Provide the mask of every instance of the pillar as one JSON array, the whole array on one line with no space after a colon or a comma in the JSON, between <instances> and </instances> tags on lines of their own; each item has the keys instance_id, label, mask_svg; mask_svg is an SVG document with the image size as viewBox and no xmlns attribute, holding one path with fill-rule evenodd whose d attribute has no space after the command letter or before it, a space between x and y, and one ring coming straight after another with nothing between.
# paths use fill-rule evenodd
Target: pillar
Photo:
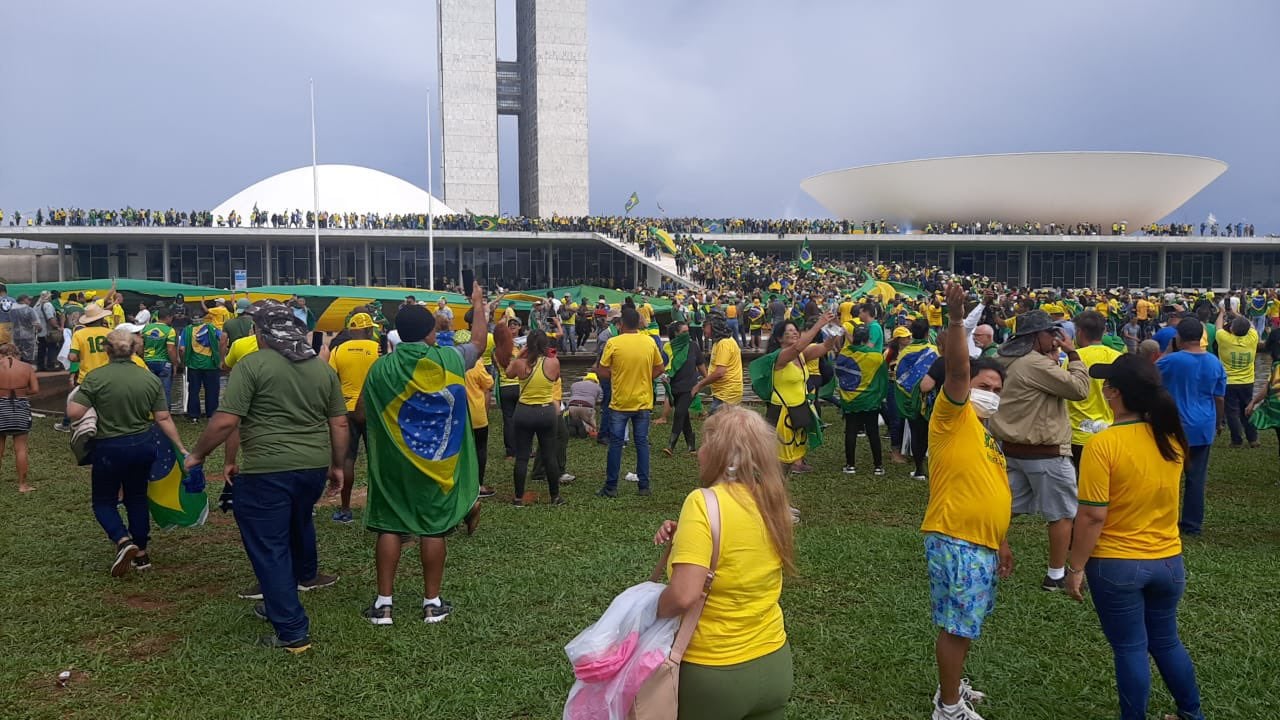
<instances>
[{"instance_id":1,"label":"pillar","mask_svg":"<svg viewBox=\"0 0 1280 720\"><path fill-rule=\"evenodd\" d=\"M1162 245L1158 251L1157 271L1155 284L1157 288L1162 290L1167 287L1166 279L1167 275L1166 271L1167 259L1167 248Z\"/></svg>"},{"instance_id":2,"label":"pillar","mask_svg":"<svg viewBox=\"0 0 1280 720\"><path fill-rule=\"evenodd\" d=\"M948 258L949 265L947 269L948 270L953 273L955 272L956 263L955 250L955 245L951 244L949 247L949 260Z\"/></svg>"},{"instance_id":3,"label":"pillar","mask_svg":"<svg viewBox=\"0 0 1280 720\"><path fill-rule=\"evenodd\" d=\"M1089 284L1091 288L1098 288L1099 266L1099 249L1095 245L1090 252L1090 261Z\"/></svg>"},{"instance_id":4,"label":"pillar","mask_svg":"<svg viewBox=\"0 0 1280 720\"><path fill-rule=\"evenodd\" d=\"M270 238L266 237L264 240L264 253L265 265L263 271L263 280L265 285L269 285L273 284L273 274L274 258L272 252L272 244Z\"/></svg>"},{"instance_id":5,"label":"pillar","mask_svg":"<svg viewBox=\"0 0 1280 720\"><path fill-rule=\"evenodd\" d=\"M556 287L554 273L554 256L555 252L554 245L549 242L547 246L547 265L548 287Z\"/></svg>"},{"instance_id":6,"label":"pillar","mask_svg":"<svg viewBox=\"0 0 1280 720\"><path fill-rule=\"evenodd\" d=\"M1223 251L1223 269L1222 288L1224 289L1232 287L1232 247L1226 247Z\"/></svg>"},{"instance_id":7,"label":"pillar","mask_svg":"<svg viewBox=\"0 0 1280 720\"><path fill-rule=\"evenodd\" d=\"M873 244L873 260L876 264L880 262L880 248L879 244Z\"/></svg>"},{"instance_id":8,"label":"pillar","mask_svg":"<svg viewBox=\"0 0 1280 720\"><path fill-rule=\"evenodd\" d=\"M65 244L63 241L59 240L57 244L58 253L57 272L57 280L61 282L65 281Z\"/></svg>"},{"instance_id":9,"label":"pillar","mask_svg":"<svg viewBox=\"0 0 1280 720\"><path fill-rule=\"evenodd\" d=\"M366 287L371 285L371 253L369 240L365 239L362 246L364 271L363 276L363 283Z\"/></svg>"},{"instance_id":10,"label":"pillar","mask_svg":"<svg viewBox=\"0 0 1280 720\"><path fill-rule=\"evenodd\" d=\"M1028 287L1029 283L1029 253L1030 247L1025 244L1022 248L1020 259L1019 282L1020 287Z\"/></svg>"},{"instance_id":11,"label":"pillar","mask_svg":"<svg viewBox=\"0 0 1280 720\"><path fill-rule=\"evenodd\" d=\"M462 294L469 297L471 289L463 286L463 243L459 240L457 252L458 284Z\"/></svg>"},{"instance_id":12,"label":"pillar","mask_svg":"<svg viewBox=\"0 0 1280 720\"><path fill-rule=\"evenodd\" d=\"M162 253L163 273L162 277L165 282L171 282L170 263L171 251L169 238L165 237L162 242Z\"/></svg>"}]
</instances>

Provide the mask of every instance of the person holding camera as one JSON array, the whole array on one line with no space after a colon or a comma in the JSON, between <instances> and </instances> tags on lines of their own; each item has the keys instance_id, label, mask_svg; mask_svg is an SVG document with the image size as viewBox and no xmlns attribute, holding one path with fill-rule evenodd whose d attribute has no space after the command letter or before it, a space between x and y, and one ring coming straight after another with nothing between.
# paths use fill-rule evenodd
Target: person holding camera
<instances>
[{"instance_id":1,"label":"person holding camera","mask_svg":"<svg viewBox=\"0 0 1280 720\"><path fill-rule=\"evenodd\" d=\"M1000 412L989 421L991 434L1002 443L1013 500L1013 514L1038 514L1048 523L1049 563L1041 588L1047 591L1060 591L1064 588L1065 564L1078 502L1076 474L1070 458L1072 437L1067 402L1087 400L1090 388L1088 369L1065 331L1042 310L1033 310L1019 315L1014 335L998 350L998 360L1005 365L1007 376L1001 397ZM1065 354L1068 362L1065 370L1060 363L1061 353Z\"/></svg>"}]
</instances>

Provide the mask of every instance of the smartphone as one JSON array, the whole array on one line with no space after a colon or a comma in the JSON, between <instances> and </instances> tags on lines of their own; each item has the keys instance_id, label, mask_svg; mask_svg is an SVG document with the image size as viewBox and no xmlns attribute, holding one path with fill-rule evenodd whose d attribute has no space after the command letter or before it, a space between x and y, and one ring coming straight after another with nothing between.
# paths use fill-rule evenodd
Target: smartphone
<instances>
[{"instance_id":1,"label":"smartphone","mask_svg":"<svg viewBox=\"0 0 1280 720\"><path fill-rule=\"evenodd\" d=\"M462 272L462 286L461 290L464 295L469 295L472 290L474 282L474 269L464 269Z\"/></svg>"}]
</instances>

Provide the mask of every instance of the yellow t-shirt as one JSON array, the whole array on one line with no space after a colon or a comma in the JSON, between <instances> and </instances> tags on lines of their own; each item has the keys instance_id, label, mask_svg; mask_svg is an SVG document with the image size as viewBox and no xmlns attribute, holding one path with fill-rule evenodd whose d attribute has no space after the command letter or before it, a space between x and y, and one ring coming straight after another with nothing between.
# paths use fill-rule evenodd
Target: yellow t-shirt
<instances>
[{"instance_id":1,"label":"yellow t-shirt","mask_svg":"<svg viewBox=\"0 0 1280 720\"><path fill-rule=\"evenodd\" d=\"M929 426L929 499L921 531L937 533L997 550L1010 525L1012 502L1004 456L967 400L957 405L943 390L935 404Z\"/></svg>"},{"instance_id":2,"label":"yellow t-shirt","mask_svg":"<svg viewBox=\"0 0 1280 720\"><path fill-rule=\"evenodd\" d=\"M1145 422L1130 422L1113 426L1096 435L1085 445L1080 463L1079 502L1084 505L1107 506L1108 512L1092 558L1157 559L1171 557L1181 552L1181 544L1178 526L1181 476L1184 460L1166 461L1157 448L1151 426Z\"/></svg>"},{"instance_id":3,"label":"yellow t-shirt","mask_svg":"<svg viewBox=\"0 0 1280 720\"><path fill-rule=\"evenodd\" d=\"M1237 336L1225 329L1218 330L1215 335L1218 356L1226 370L1227 384L1231 385L1244 384L1253 385L1255 378L1255 362L1257 347L1259 340L1257 332L1252 326L1245 336Z\"/></svg>"},{"instance_id":4,"label":"yellow t-shirt","mask_svg":"<svg viewBox=\"0 0 1280 720\"><path fill-rule=\"evenodd\" d=\"M220 305L216 305L208 309L208 314L209 322L215 326L221 332L225 323L230 317L230 312L224 307Z\"/></svg>"},{"instance_id":5,"label":"yellow t-shirt","mask_svg":"<svg viewBox=\"0 0 1280 720\"><path fill-rule=\"evenodd\" d=\"M329 364L337 374L341 383L342 391L348 413L354 411L370 368L378 358L379 348L377 342L371 339L354 339L345 341L330 353Z\"/></svg>"},{"instance_id":6,"label":"yellow t-shirt","mask_svg":"<svg viewBox=\"0 0 1280 720\"><path fill-rule=\"evenodd\" d=\"M942 307L932 304L927 304L924 309L927 318L931 328L937 329L942 327Z\"/></svg>"},{"instance_id":7,"label":"yellow t-shirt","mask_svg":"<svg viewBox=\"0 0 1280 720\"><path fill-rule=\"evenodd\" d=\"M464 376L465 389L467 396L471 427L475 429L487 427L489 423L487 412L487 399L494 385L493 377L488 371L484 359L479 359L471 369L467 370Z\"/></svg>"},{"instance_id":8,"label":"yellow t-shirt","mask_svg":"<svg viewBox=\"0 0 1280 720\"><path fill-rule=\"evenodd\" d=\"M773 387L774 395L767 400L771 404L792 407L804 404L806 400L806 384L808 376L806 368L793 361L788 363L781 369L775 368L773 372Z\"/></svg>"},{"instance_id":9,"label":"yellow t-shirt","mask_svg":"<svg viewBox=\"0 0 1280 720\"><path fill-rule=\"evenodd\" d=\"M113 326L117 326L126 322L126 314L122 304L117 303L112 306L111 310L113 318Z\"/></svg>"},{"instance_id":10,"label":"yellow t-shirt","mask_svg":"<svg viewBox=\"0 0 1280 720\"><path fill-rule=\"evenodd\" d=\"M646 302L638 306L637 309L641 319L641 330L646 329L652 319L654 312L653 306Z\"/></svg>"},{"instance_id":11,"label":"yellow t-shirt","mask_svg":"<svg viewBox=\"0 0 1280 720\"><path fill-rule=\"evenodd\" d=\"M1152 303L1151 303L1145 299L1140 299L1135 303L1136 316L1138 320L1145 321L1149 319L1150 312L1153 307Z\"/></svg>"},{"instance_id":12,"label":"yellow t-shirt","mask_svg":"<svg viewBox=\"0 0 1280 720\"><path fill-rule=\"evenodd\" d=\"M725 311L726 319L736 319L738 316L738 309L736 303L729 303L725 305Z\"/></svg>"},{"instance_id":13,"label":"yellow t-shirt","mask_svg":"<svg viewBox=\"0 0 1280 720\"><path fill-rule=\"evenodd\" d=\"M746 662L774 652L786 643L786 635L782 612L778 602L782 587L782 564L754 501L745 487L735 484L717 485L711 488L716 494L720 509L720 545L718 565L705 605L684 657L688 662L711 666L726 666ZM709 567L711 554L711 536L705 501L700 490L695 490L686 497L681 510L668 567L681 563Z\"/></svg>"},{"instance_id":14,"label":"yellow t-shirt","mask_svg":"<svg viewBox=\"0 0 1280 720\"><path fill-rule=\"evenodd\" d=\"M652 410L654 401L653 388L653 368L663 366L660 350L653 338L646 333L623 333L609 339L606 344L599 365L611 368L611 394L610 409L625 412L644 410Z\"/></svg>"},{"instance_id":15,"label":"yellow t-shirt","mask_svg":"<svg viewBox=\"0 0 1280 720\"><path fill-rule=\"evenodd\" d=\"M79 370L77 376L77 383L83 383L87 374L91 371L109 363L109 357L106 350L105 337L112 331L108 328L100 326L83 327L76 331L72 337L70 350L78 355Z\"/></svg>"},{"instance_id":16,"label":"yellow t-shirt","mask_svg":"<svg viewBox=\"0 0 1280 720\"><path fill-rule=\"evenodd\" d=\"M854 302L846 300L839 305L839 320L841 324L849 323L852 322L853 316L853 312Z\"/></svg>"},{"instance_id":17,"label":"yellow t-shirt","mask_svg":"<svg viewBox=\"0 0 1280 720\"><path fill-rule=\"evenodd\" d=\"M490 365L493 361L492 359L495 346L495 342L493 333L487 333L486 338L486 347L479 360L486 366Z\"/></svg>"},{"instance_id":18,"label":"yellow t-shirt","mask_svg":"<svg viewBox=\"0 0 1280 720\"><path fill-rule=\"evenodd\" d=\"M1268 306L1267 315L1271 318L1276 318L1280 317L1280 299L1270 301Z\"/></svg>"},{"instance_id":19,"label":"yellow t-shirt","mask_svg":"<svg viewBox=\"0 0 1280 720\"><path fill-rule=\"evenodd\" d=\"M1088 398L1081 401L1068 401L1068 411L1072 432L1072 445L1083 445L1092 437L1092 433L1083 432L1080 428L1081 423L1086 420L1102 421L1110 424L1113 420L1113 414L1102 394L1102 387L1104 380L1091 378ZM1078 349L1078 353L1087 368L1095 364L1109 364L1124 353L1099 343Z\"/></svg>"},{"instance_id":20,"label":"yellow t-shirt","mask_svg":"<svg viewBox=\"0 0 1280 720\"><path fill-rule=\"evenodd\" d=\"M246 356L254 352L258 351L259 347L257 340L256 335L249 335L233 341L228 349L227 353L223 360L223 364L228 368L234 368L235 365Z\"/></svg>"},{"instance_id":21,"label":"yellow t-shirt","mask_svg":"<svg viewBox=\"0 0 1280 720\"><path fill-rule=\"evenodd\" d=\"M741 350L733 338L722 338L713 345L709 366L709 370L713 372L716 367L722 366L726 368L724 375L718 380L712 383L712 396L724 402L730 404L740 404L743 396L742 357Z\"/></svg>"}]
</instances>

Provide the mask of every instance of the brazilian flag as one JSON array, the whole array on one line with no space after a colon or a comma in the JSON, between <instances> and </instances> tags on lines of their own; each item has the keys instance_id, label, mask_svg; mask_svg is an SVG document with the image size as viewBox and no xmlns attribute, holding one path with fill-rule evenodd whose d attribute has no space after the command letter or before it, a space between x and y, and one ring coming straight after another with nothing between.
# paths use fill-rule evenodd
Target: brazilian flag
<instances>
[{"instance_id":1,"label":"brazilian flag","mask_svg":"<svg viewBox=\"0 0 1280 720\"><path fill-rule=\"evenodd\" d=\"M903 417L923 417L926 403L918 391L919 383L926 375L933 363L938 357L936 347L925 342L917 341L907 346L900 354L896 372L895 394L898 410Z\"/></svg>"},{"instance_id":2,"label":"brazilian flag","mask_svg":"<svg viewBox=\"0 0 1280 720\"><path fill-rule=\"evenodd\" d=\"M655 226L650 226L649 231L651 235L655 238L660 246L670 255L675 256L678 251L673 238L670 233Z\"/></svg>"},{"instance_id":3,"label":"brazilian flag","mask_svg":"<svg viewBox=\"0 0 1280 720\"><path fill-rule=\"evenodd\" d=\"M799 269L807 271L813 269L813 259L807 236L803 242L799 252L798 261Z\"/></svg>"},{"instance_id":4,"label":"brazilian flag","mask_svg":"<svg viewBox=\"0 0 1280 720\"><path fill-rule=\"evenodd\" d=\"M184 484L187 474L183 466L184 459L178 448L157 426L153 425L150 432L156 447L156 455L149 473L147 496L152 519L161 530L176 527L191 527L204 524L208 514L208 497L203 491L197 493L189 492Z\"/></svg>"},{"instance_id":5,"label":"brazilian flag","mask_svg":"<svg viewBox=\"0 0 1280 720\"><path fill-rule=\"evenodd\" d=\"M888 374L883 355L872 348L864 346L853 346L846 344L835 357L835 377L837 384L838 403L844 413L862 412L880 408L888 391Z\"/></svg>"},{"instance_id":6,"label":"brazilian flag","mask_svg":"<svg viewBox=\"0 0 1280 720\"><path fill-rule=\"evenodd\" d=\"M429 536L449 531L462 521L477 499L479 487L478 468L468 412L462 356L453 348L406 342L372 364L364 386L369 468L366 525L369 529Z\"/></svg>"},{"instance_id":7,"label":"brazilian flag","mask_svg":"<svg viewBox=\"0 0 1280 720\"><path fill-rule=\"evenodd\" d=\"M639 203L639 199L637 193L633 192L625 203L624 208L626 214L629 214Z\"/></svg>"},{"instance_id":8,"label":"brazilian flag","mask_svg":"<svg viewBox=\"0 0 1280 720\"><path fill-rule=\"evenodd\" d=\"M498 229L499 219L497 216L476 216L475 221L478 229L482 231L494 231Z\"/></svg>"}]
</instances>

